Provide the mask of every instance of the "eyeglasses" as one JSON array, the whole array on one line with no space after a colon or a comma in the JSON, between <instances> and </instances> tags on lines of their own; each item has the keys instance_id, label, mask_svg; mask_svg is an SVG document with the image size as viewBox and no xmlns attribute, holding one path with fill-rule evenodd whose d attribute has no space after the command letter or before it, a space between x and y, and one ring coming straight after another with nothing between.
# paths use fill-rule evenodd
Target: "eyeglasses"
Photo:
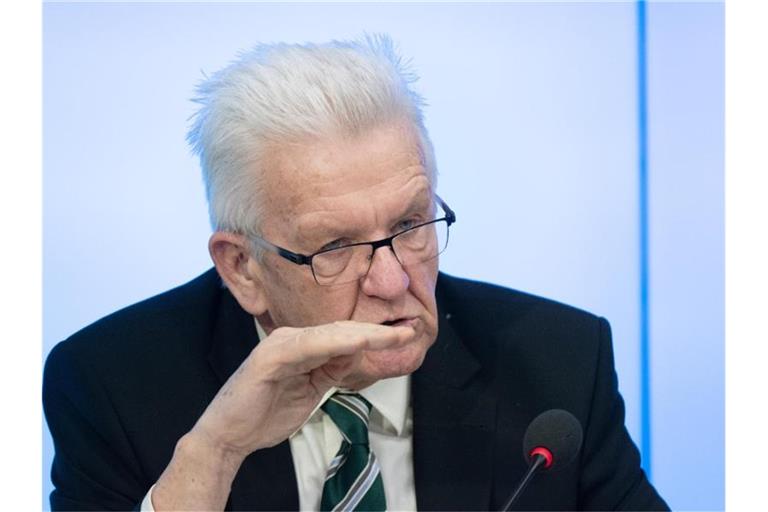
<instances>
[{"instance_id":1,"label":"eyeglasses","mask_svg":"<svg viewBox=\"0 0 768 512\"><path fill-rule=\"evenodd\" d=\"M309 255L298 254L273 244L256 235L252 237L253 242L259 247L277 254L287 260L299 265L310 265L315 281L321 286L332 286L356 281L368 273L376 250L382 247L390 247L398 262L405 267L426 262L438 256L447 247L449 235L449 226L456 221L456 214L436 195L435 200L445 213L443 217L412 226L389 237L374 241L356 243L322 250Z\"/></svg>"}]
</instances>

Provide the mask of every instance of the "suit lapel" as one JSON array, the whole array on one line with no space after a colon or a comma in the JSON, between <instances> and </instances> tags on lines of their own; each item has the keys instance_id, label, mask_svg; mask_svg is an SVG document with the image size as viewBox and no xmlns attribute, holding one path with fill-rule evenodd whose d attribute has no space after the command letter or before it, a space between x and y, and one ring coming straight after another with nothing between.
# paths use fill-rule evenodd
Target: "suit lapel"
<instances>
[{"instance_id":1,"label":"suit lapel","mask_svg":"<svg viewBox=\"0 0 768 512\"><path fill-rule=\"evenodd\" d=\"M253 453L245 459L233 483L227 507L231 510L296 510L300 507L292 458L288 440L274 447L260 450ZM243 310L228 290L222 289L220 302L212 337L212 344L208 357L209 362L221 385L228 379L248 356L259 341L254 322L253 317Z\"/></svg>"},{"instance_id":2,"label":"suit lapel","mask_svg":"<svg viewBox=\"0 0 768 512\"><path fill-rule=\"evenodd\" d=\"M220 300L215 323L213 327L212 343L208 357L209 363L222 384L232 375L253 349L259 341L253 317L241 308L230 292L222 287Z\"/></svg>"},{"instance_id":3,"label":"suit lapel","mask_svg":"<svg viewBox=\"0 0 768 512\"><path fill-rule=\"evenodd\" d=\"M438 300L439 336L428 352L421 367L412 377L414 470L418 510L466 510L489 509L491 494L493 441L495 425L496 399L476 377L481 367L476 358L466 349L447 317L451 311L444 301ZM297 510L300 504L289 442L285 441L272 448L257 451L246 458L233 483L227 508L234 510ZM259 341L252 317L240 307L228 290L222 289L217 319L212 334L213 341L208 357L209 363L222 384L227 380L247 357Z\"/></svg>"},{"instance_id":4,"label":"suit lapel","mask_svg":"<svg viewBox=\"0 0 768 512\"><path fill-rule=\"evenodd\" d=\"M495 431L496 399L476 376L481 367L479 362L465 347L450 322L450 311L444 301L438 300L439 334L437 341L429 350L420 369L413 374L412 385L414 424L413 442L414 452L414 470L418 510L476 510L489 508L491 495L493 441Z\"/></svg>"}]
</instances>

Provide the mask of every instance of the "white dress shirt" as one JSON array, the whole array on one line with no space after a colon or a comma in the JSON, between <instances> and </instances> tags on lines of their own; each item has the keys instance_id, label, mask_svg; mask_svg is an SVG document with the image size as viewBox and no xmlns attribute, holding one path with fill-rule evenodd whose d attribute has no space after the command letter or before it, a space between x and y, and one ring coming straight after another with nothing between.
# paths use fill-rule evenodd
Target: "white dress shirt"
<instances>
[{"instance_id":1,"label":"white dress shirt","mask_svg":"<svg viewBox=\"0 0 768 512\"><path fill-rule=\"evenodd\" d=\"M412 428L412 413L410 405L410 375L382 380L358 392L373 405L369 422L369 441L371 449L379 461L388 511L416 511L416 499L413 469ZM300 429L290 436L289 441L298 487L300 510L319 510L326 471L341 445L341 434L331 419L320 407L337 389L333 388L327 393ZM153 485L142 502L140 510L154 512L151 500ZM257 321L256 325L260 340L265 338L265 334Z\"/></svg>"},{"instance_id":2,"label":"white dress shirt","mask_svg":"<svg viewBox=\"0 0 768 512\"><path fill-rule=\"evenodd\" d=\"M409 403L409 387L410 375L397 378L382 380L358 393L373 405L369 422L369 443L380 464L388 511L416 511L416 503L412 455L412 420ZM328 415L318 408L304 425L289 440L296 474L301 510L319 510L326 470L339 449L342 440L340 432ZM326 396L324 400L337 390L333 389Z\"/></svg>"}]
</instances>

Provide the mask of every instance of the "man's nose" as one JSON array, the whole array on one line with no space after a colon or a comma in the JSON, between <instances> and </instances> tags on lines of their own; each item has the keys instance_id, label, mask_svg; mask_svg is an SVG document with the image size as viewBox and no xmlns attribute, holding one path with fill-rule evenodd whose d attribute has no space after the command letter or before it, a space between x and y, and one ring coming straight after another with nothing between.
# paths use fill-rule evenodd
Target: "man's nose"
<instances>
[{"instance_id":1,"label":"man's nose","mask_svg":"<svg viewBox=\"0 0 768 512\"><path fill-rule=\"evenodd\" d=\"M404 268L396 257L391 247L379 247L373 254L369 270L366 276L363 278L362 287L363 292L370 296L375 296L387 300L392 300L402 295L409 288L409 277Z\"/></svg>"}]
</instances>

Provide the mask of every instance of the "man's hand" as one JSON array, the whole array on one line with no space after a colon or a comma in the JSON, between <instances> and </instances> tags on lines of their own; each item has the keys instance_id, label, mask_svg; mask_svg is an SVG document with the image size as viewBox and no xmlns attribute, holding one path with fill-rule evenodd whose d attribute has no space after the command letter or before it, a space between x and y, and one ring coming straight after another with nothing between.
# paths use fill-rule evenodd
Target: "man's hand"
<instances>
[{"instance_id":1,"label":"man's hand","mask_svg":"<svg viewBox=\"0 0 768 512\"><path fill-rule=\"evenodd\" d=\"M364 352L395 348L409 343L415 334L411 327L394 327L350 321L305 328L279 328L263 339L219 391L191 431L178 442L173 458L155 486L152 499L155 510L176 509L223 510L233 479L245 457L256 450L276 445L286 439L300 427L326 392L334 386L342 387L349 377L359 382L361 376L356 373Z\"/></svg>"}]
</instances>

